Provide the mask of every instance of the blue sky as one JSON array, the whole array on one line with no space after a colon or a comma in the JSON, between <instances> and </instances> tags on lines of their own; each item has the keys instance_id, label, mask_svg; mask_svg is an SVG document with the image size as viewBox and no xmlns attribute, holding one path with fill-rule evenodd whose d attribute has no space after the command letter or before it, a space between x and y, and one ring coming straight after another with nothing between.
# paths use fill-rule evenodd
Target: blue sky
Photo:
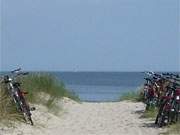
<instances>
[{"instance_id":1,"label":"blue sky","mask_svg":"<svg viewBox=\"0 0 180 135\"><path fill-rule=\"evenodd\" d=\"M1 11L1 60L0 70L10 70L19 66L26 70L49 70L72 71L142 71L146 70L161 71L180 71L180 45L178 40L179 38L179 9L178 11L179 5L178 0L2 0L1 3L2 10Z\"/></svg>"}]
</instances>

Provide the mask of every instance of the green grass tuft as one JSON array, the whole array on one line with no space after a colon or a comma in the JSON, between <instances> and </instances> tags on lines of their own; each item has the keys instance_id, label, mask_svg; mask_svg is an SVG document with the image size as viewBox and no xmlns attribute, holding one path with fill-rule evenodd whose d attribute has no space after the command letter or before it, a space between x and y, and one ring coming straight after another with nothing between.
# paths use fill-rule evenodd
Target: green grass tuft
<instances>
[{"instance_id":1,"label":"green grass tuft","mask_svg":"<svg viewBox=\"0 0 180 135\"><path fill-rule=\"evenodd\" d=\"M135 102L138 102L143 101L143 97L140 90L138 91L133 91L125 93L120 97L120 101L127 100Z\"/></svg>"},{"instance_id":2,"label":"green grass tuft","mask_svg":"<svg viewBox=\"0 0 180 135\"><path fill-rule=\"evenodd\" d=\"M146 109L142 116L144 118L150 118L155 119L157 115L158 111L158 109L153 107L151 109L150 107L147 111Z\"/></svg>"},{"instance_id":3,"label":"green grass tuft","mask_svg":"<svg viewBox=\"0 0 180 135\"><path fill-rule=\"evenodd\" d=\"M22 87L25 91L29 91L28 92L27 98L29 102L34 103L41 103L45 105L49 108L51 108L51 104L53 106L57 99L64 97L68 97L74 100L79 101L79 99L75 94L71 92L66 89L64 84L52 75L47 73L33 73L29 75L25 77L24 77L20 80L22 83Z\"/></svg>"}]
</instances>

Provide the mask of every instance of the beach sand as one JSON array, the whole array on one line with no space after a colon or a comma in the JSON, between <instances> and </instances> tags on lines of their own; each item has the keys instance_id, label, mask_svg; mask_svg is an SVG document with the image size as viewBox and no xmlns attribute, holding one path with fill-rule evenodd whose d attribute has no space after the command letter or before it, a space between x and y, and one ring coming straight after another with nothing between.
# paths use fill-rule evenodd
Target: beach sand
<instances>
[{"instance_id":1,"label":"beach sand","mask_svg":"<svg viewBox=\"0 0 180 135\"><path fill-rule=\"evenodd\" d=\"M126 101L119 102L103 103L86 103L88 102L78 103L73 101L65 97L59 104L64 108L60 115L55 115L51 113L44 107L40 105L36 106L37 110L33 112L32 118L34 119L35 126L28 125L23 123L17 124L15 128L9 128L5 127L0 129L0 135L157 135L162 132L164 132L164 130L156 127L150 119L141 118L143 112L146 106L142 103L134 103Z\"/></svg>"}]
</instances>

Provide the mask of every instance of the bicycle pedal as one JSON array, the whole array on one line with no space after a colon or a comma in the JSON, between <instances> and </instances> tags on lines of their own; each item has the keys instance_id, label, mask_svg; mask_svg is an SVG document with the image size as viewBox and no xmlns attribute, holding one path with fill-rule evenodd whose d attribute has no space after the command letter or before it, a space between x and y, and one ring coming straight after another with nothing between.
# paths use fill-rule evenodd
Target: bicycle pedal
<instances>
[{"instance_id":1,"label":"bicycle pedal","mask_svg":"<svg viewBox=\"0 0 180 135\"><path fill-rule=\"evenodd\" d=\"M37 109L35 107L31 107L30 110L31 111L35 111Z\"/></svg>"}]
</instances>

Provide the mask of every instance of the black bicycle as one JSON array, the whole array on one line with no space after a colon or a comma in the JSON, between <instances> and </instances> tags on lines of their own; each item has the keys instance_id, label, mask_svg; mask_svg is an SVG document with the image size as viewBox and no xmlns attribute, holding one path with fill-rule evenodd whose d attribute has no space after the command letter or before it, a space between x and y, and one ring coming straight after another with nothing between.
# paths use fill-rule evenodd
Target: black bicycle
<instances>
[{"instance_id":1,"label":"black bicycle","mask_svg":"<svg viewBox=\"0 0 180 135\"><path fill-rule=\"evenodd\" d=\"M23 114L24 118L24 119L26 122L31 124L32 126L33 124L33 122L31 116L31 111L35 110L35 109L33 106L31 109L25 99L25 95L29 93L22 91L21 87L21 83L17 81L17 79L16 78L21 76L26 75L29 73L27 72L22 72L20 67L19 69L17 69L13 71L12 70L10 75L6 75L1 77L2 83L5 83L6 87L11 98L15 104L18 111Z\"/></svg>"}]
</instances>

